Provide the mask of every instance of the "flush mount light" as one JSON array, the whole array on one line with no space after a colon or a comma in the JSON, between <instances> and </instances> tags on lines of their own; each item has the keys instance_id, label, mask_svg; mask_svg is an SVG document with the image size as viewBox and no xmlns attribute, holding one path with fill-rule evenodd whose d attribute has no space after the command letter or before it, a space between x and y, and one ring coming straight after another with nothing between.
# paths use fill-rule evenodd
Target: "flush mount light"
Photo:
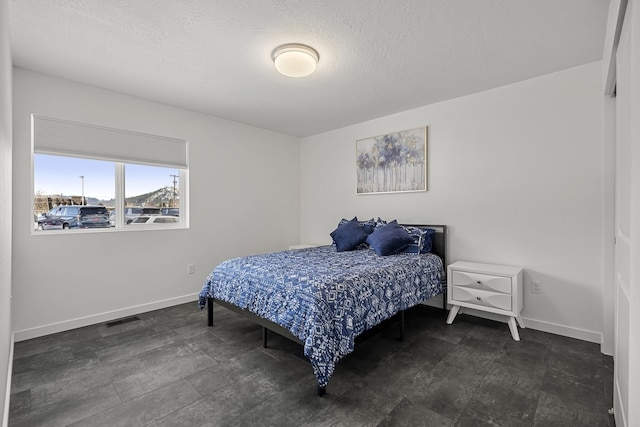
<instances>
[{"instance_id":1,"label":"flush mount light","mask_svg":"<svg viewBox=\"0 0 640 427\"><path fill-rule=\"evenodd\" d=\"M318 52L309 46L301 44L285 44L275 48L272 52L271 56L277 70L283 75L291 77L304 77L314 72L316 68L319 57Z\"/></svg>"}]
</instances>

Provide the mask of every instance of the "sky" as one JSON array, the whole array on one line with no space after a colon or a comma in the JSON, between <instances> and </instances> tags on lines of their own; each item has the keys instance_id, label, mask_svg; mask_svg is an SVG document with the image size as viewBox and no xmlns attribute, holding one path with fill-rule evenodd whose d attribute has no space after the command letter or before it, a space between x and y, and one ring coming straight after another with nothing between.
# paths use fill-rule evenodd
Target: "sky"
<instances>
[{"instance_id":1,"label":"sky","mask_svg":"<svg viewBox=\"0 0 640 427\"><path fill-rule=\"evenodd\" d=\"M34 154L34 194L49 195L82 196L82 186L84 181L84 196L104 200L115 199L115 162L47 155ZM131 197L151 192L163 187L173 186L174 175L179 175L179 169L143 165L125 164L125 197Z\"/></svg>"}]
</instances>

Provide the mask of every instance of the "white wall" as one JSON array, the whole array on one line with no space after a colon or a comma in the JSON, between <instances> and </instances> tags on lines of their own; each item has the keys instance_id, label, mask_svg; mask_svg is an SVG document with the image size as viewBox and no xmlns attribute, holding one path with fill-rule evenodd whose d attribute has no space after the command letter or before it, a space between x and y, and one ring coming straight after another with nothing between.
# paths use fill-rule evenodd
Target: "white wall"
<instances>
[{"instance_id":1,"label":"white wall","mask_svg":"<svg viewBox=\"0 0 640 427\"><path fill-rule=\"evenodd\" d=\"M602 121L601 63L597 62L473 95L412 110L303 139L301 143L301 238L303 242L330 242L329 234L340 218L357 216L364 219L378 216L406 223L449 224L449 262L460 260L517 265L525 267L525 288L523 316L530 327L597 342L601 342L602 320ZM424 125L428 125L429 164L428 191L420 193L355 195L355 140ZM541 282L541 294L532 294L529 288L531 279Z\"/></svg>"},{"instance_id":2,"label":"white wall","mask_svg":"<svg viewBox=\"0 0 640 427\"><path fill-rule=\"evenodd\" d=\"M14 69L13 152L13 269L14 295L13 326L18 340L192 299L211 268L224 259L234 256L283 249L294 242L327 242L339 218L380 216L409 223L442 223L450 225L449 261L466 260L521 265L526 269L524 320L532 327L599 342L602 331L602 108L600 63L594 63L463 98L436 104L302 139L299 147L296 138L20 69ZM190 140L191 229L160 232L113 233L33 236L31 230L29 114L34 113ZM429 191L422 193L355 196L355 140L423 125L429 125ZM528 286L532 278L541 282L542 293L530 294ZM196 275L186 275L186 263L196 263ZM97 257L86 248L97 248L105 257Z\"/></svg>"},{"instance_id":3,"label":"white wall","mask_svg":"<svg viewBox=\"0 0 640 427\"><path fill-rule=\"evenodd\" d=\"M187 301L194 301L208 273L222 260L236 256L284 249L299 241L299 139L225 120L15 68L14 74L13 125L13 272L14 294L13 327L19 340ZM30 113L189 140L190 172L190 229L134 232L31 235L32 222L30 128ZM195 275L186 275L187 263L195 263Z\"/></svg>"},{"instance_id":4,"label":"white wall","mask_svg":"<svg viewBox=\"0 0 640 427\"><path fill-rule=\"evenodd\" d=\"M11 305L11 223L12 165L12 153L11 88L12 65L9 38L9 8L7 0L0 0L0 95L0 148L0 202L0 255L0 422L5 426L8 422L8 395L10 380L12 344Z\"/></svg>"}]
</instances>

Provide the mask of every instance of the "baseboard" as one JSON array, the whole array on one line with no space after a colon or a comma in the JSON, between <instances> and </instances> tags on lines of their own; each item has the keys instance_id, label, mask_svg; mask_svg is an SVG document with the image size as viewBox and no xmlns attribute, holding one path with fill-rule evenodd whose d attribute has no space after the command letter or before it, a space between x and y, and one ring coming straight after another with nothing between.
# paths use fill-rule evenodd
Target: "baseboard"
<instances>
[{"instance_id":1,"label":"baseboard","mask_svg":"<svg viewBox=\"0 0 640 427\"><path fill-rule=\"evenodd\" d=\"M526 328L537 330L580 340L601 344L602 338L601 333L585 330L543 321L536 320L528 318L523 318L523 322ZM489 319L506 323L507 320L505 316L501 316L497 314L478 311L466 308L463 308L462 312Z\"/></svg>"},{"instance_id":2,"label":"baseboard","mask_svg":"<svg viewBox=\"0 0 640 427\"><path fill-rule=\"evenodd\" d=\"M197 293L126 308L51 324L14 332L14 338L16 342L99 323L172 306L193 301L197 301L198 295ZM595 332L528 318L523 318L525 326L532 329L601 344L602 340L602 333ZM489 313L467 309L462 312L498 321L506 322L503 316L494 315ZM442 296L437 296L423 304L436 307L442 307Z\"/></svg>"},{"instance_id":3,"label":"baseboard","mask_svg":"<svg viewBox=\"0 0 640 427\"><path fill-rule=\"evenodd\" d=\"M526 327L533 329L582 340L599 344L602 344L602 333L561 325L527 318L523 318Z\"/></svg>"},{"instance_id":4,"label":"baseboard","mask_svg":"<svg viewBox=\"0 0 640 427\"><path fill-rule=\"evenodd\" d=\"M5 397L3 415L2 426L7 427L8 425L10 405L11 383L12 375L13 360L14 350L14 335L12 332L9 353L7 372L7 380L6 384Z\"/></svg>"},{"instance_id":5,"label":"baseboard","mask_svg":"<svg viewBox=\"0 0 640 427\"><path fill-rule=\"evenodd\" d=\"M168 299L121 309L69 320L14 332L16 342L69 330L77 328L105 322L125 317L189 302L194 302L194 308L198 298L198 294L196 293Z\"/></svg>"},{"instance_id":6,"label":"baseboard","mask_svg":"<svg viewBox=\"0 0 640 427\"><path fill-rule=\"evenodd\" d=\"M599 344L602 344L602 334L598 332L590 331L538 320L527 318L522 318L525 326L532 329L568 337ZM467 314L487 319L506 323L506 317L496 314L467 308L463 308L460 312ZM430 303L431 300L425 302L424 305L437 306L442 307L442 298L441 300Z\"/></svg>"}]
</instances>

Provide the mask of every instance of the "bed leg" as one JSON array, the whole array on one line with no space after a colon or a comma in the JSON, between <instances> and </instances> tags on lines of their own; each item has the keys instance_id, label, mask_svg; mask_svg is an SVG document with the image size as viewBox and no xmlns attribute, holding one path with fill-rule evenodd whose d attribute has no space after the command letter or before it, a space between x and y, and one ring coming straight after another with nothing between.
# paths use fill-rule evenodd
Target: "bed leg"
<instances>
[{"instance_id":1,"label":"bed leg","mask_svg":"<svg viewBox=\"0 0 640 427\"><path fill-rule=\"evenodd\" d=\"M213 298L209 297L207 299L207 310L208 322L208 326L211 327L213 326Z\"/></svg>"},{"instance_id":2,"label":"bed leg","mask_svg":"<svg viewBox=\"0 0 640 427\"><path fill-rule=\"evenodd\" d=\"M400 341L404 341L405 329L405 310L401 310L399 313L400 321L400 335L399 339Z\"/></svg>"},{"instance_id":3,"label":"bed leg","mask_svg":"<svg viewBox=\"0 0 640 427\"><path fill-rule=\"evenodd\" d=\"M263 344L263 348L267 348L268 331L266 327L262 327Z\"/></svg>"},{"instance_id":4,"label":"bed leg","mask_svg":"<svg viewBox=\"0 0 640 427\"><path fill-rule=\"evenodd\" d=\"M326 393L326 387L322 387L318 385L317 388L317 396L319 397L323 397Z\"/></svg>"},{"instance_id":5,"label":"bed leg","mask_svg":"<svg viewBox=\"0 0 640 427\"><path fill-rule=\"evenodd\" d=\"M443 307L442 307L445 312L447 311L447 293L446 282L442 285L444 286L444 290L442 296L443 294Z\"/></svg>"}]
</instances>

